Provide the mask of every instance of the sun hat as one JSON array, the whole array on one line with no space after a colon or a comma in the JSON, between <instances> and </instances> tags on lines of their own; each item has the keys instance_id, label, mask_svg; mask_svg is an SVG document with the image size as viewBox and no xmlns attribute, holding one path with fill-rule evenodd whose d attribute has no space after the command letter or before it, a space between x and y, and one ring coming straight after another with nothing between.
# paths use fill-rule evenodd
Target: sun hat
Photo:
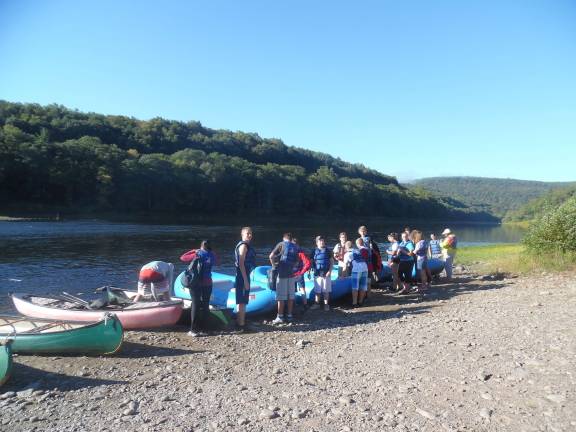
<instances>
[{"instance_id":1,"label":"sun hat","mask_svg":"<svg viewBox=\"0 0 576 432\"><path fill-rule=\"evenodd\" d=\"M442 233L442 235L447 235L451 234L451 230L448 228L446 228Z\"/></svg>"}]
</instances>

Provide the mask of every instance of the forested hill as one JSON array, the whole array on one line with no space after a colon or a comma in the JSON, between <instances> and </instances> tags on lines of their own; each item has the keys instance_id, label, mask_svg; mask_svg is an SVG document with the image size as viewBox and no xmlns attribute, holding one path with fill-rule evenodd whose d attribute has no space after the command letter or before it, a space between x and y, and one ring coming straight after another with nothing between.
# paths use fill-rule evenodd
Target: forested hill
<instances>
[{"instance_id":1,"label":"forested hill","mask_svg":"<svg viewBox=\"0 0 576 432\"><path fill-rule=\"evenodd\" d=\"M413 183L435 193L453 198L477 210L487 212L496 216L503 218L508 214L518 209L529 201L537 198L552 190L572 185L576 186L576 182L572 183L530 181L510 179L473 177L435 177L420 179Z\"/></svg>"},{"instance_id":2,"label":"forested hill","mask_svg":"<svg viewBox=\"0 0 576 432\"><path fill-rule=\"evenodd\" d=\"M517 209L509 212L506 216L506 221L530 221L538 219L543 216L546 212L553 210L559 207L570 199L576 196L576 185L557 189L554 189L535 199L528 202Z\"/></svg>"},{"instance_id":3,"label":"forested hill","mask_svg":"<svg viewBox=\"0 0 576 432\"><path fill-rule=\"evenodd\" d=\"M409 190L399 185L396 179L361 165L348 163L326 154L288 146L277 139L264 139L255 134L209 129L194 121L188 122L171 121L159 118L143 121L124 116L113 116L79 112L57 105L22 104L0 101L0 201L3 207L47 206L94 211L122 211L197 214L338 214L394 217L398 216L490 220L490 216L470 209L458 202L443 200L421 190Z\"/></svg>"}]
</instances>

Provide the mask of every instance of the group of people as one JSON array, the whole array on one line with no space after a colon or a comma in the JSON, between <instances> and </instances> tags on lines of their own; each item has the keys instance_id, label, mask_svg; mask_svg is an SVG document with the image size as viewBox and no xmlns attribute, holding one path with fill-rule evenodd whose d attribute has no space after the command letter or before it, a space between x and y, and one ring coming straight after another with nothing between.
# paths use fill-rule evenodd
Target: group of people
<instances>
[{"instance_id":1,"label":"group of people","mask_svg":"<svg viewBox=\"0 0 576 432\"><path fill-rule=\"evenodd\" d=\"M314 249L307 254L299 245L298 241L290 232L284 233L282 240L273 249L268 256L271 266L268 276L268 287L276 292L277 316L271 323L278 324L292 322L296 294L299 289L304 307L308 308L304 277L313 278L314 302L309 309L323 309L329 312L333 266L337 264L338 278L351 277L353 308L362 306L370 295L371 287L380 280L383 263L383 258L377 242L369 235L366 226L358 228L358 237L352 242L344 231L339 234L339 241L332 249L327 246L324 237L316 236ZM393 280L391 290L400 294L410 292L413 280L412 273L415 265L422 281L417 290L422 291L428 289L432 276L428 267L428 258L444 258L447 279L452 277L452 264L457 248L457 237L447 228L442 234L444 239L438 240L433 233L429 242L425 240L421 231L407 228L398 236L395 232L388 235L389 246L385 253L384 259L390 268ZM191 250L180 257L181 261L191 263L185 275L195 275L197 280L190 288L192 326L189 336L202 335L201 324L208 314L212 287L212 268L216 261L209 242L204 240L199 249ZM237 308L236 328L240 332L246 331L246 307L250 298L250 275L256 266L256 252L252 245L253 231L249 226L241 229L241 239L234 248L234 259L236 271L234 284ZM173 264L156 261L142 267L138 285L138 298L168 296L173 272Z\"/></svg>"}]
</instances>

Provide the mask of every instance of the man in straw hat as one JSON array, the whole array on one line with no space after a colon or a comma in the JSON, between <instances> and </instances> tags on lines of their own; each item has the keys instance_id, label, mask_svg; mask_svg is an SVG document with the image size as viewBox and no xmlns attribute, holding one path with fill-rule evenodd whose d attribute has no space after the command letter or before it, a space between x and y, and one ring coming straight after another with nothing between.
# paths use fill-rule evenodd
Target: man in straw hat
<instances>
[{"instance_id":1,"label":"man in straw hat","mask_svg":"<svg viewBox=\"0 0 576 432\"><path fill-rule=\"evenodd\" d=\"M452 277L452 268L454 259L456 255L457 247L457 239L454 233L447 227L442 233L443 239L441 242L441 246L444 259L445 263L445 269L447 280L450 280Z\"/></svg>"}]
</instances>

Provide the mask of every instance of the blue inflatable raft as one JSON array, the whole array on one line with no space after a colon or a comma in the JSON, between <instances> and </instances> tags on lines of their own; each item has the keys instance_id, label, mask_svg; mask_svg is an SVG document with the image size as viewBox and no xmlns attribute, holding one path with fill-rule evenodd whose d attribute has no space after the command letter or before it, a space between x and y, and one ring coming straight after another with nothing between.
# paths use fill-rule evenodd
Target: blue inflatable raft
<instances>
[{"instance_id":1,"label":"blue inflatable raft","mask_svg":"<svg viewBox=\"0 0 576 432\"><path fill-rule=\"evenodd\" d=\"M428 263L432 275L437 275L441 273L444 269L444 262L442 259L434 258L429 258ZM387 262L383 262L382 270L380 275L382 280L387 281L392 281L392 273L390 268ZM416 266L413 266L412 277L417 280L419 273L416 269Z\"/></svg>"}]
</instances>

